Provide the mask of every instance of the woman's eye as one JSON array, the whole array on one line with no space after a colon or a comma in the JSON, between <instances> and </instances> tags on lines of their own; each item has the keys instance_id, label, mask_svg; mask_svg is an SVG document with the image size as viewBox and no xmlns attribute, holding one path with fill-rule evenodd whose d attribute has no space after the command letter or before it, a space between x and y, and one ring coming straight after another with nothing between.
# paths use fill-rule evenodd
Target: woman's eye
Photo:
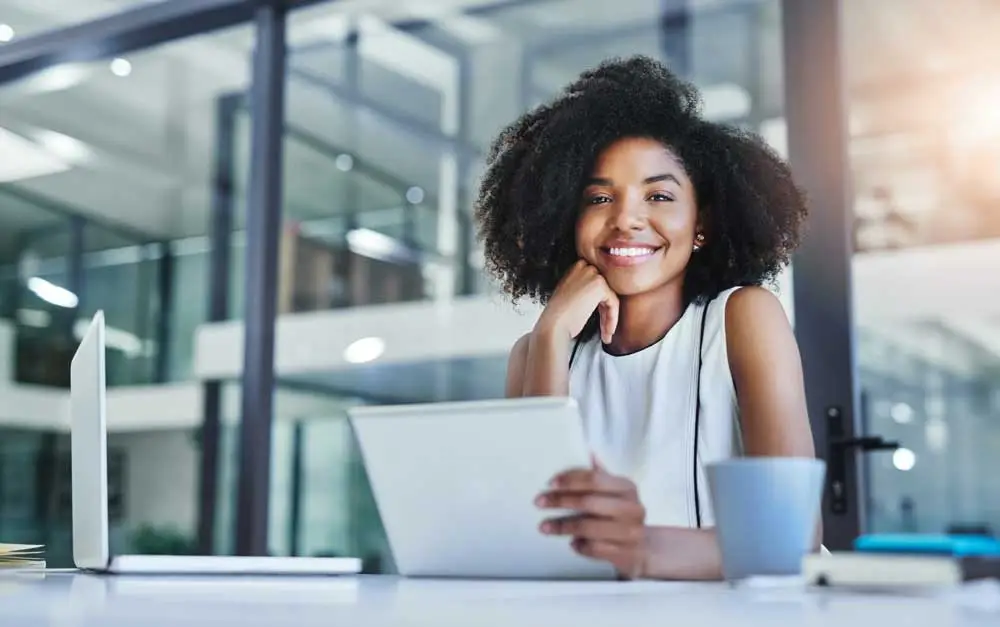
<instances>
[{"instance_id":1,"label":"woman's eye","mask_svg":"<svg viewBox=\"0 0 1000 627\"><path fill-rule=\"evenodd\" d=\"M650 200L656 202L670 202L674 200L670 195L662 193L655 193L650 196Z\"/></svg>"},{"instance_id":2,"label":"woman's eye","mask_svg":"<svg viewBox=\"0 0 1000 627\"><path fill-rule=\"evenodd\" d=\"M606 196L594 196L589 199L589 204L602 204L607 202L611 202L610 198Z\"/></svg>"}]
</instances>

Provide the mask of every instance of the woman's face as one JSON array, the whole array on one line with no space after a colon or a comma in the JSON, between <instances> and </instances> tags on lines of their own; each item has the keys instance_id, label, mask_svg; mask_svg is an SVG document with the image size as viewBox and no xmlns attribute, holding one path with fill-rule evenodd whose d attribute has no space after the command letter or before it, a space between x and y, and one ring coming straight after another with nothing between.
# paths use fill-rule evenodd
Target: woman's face
<instances>
[{"instance_id":1,"label":"woman's face","mask_svg":"<svg viewBox=\"0 0 1000 627\"><path fill-rule=\"evenodd\" d=\"M698 231L696 198L692 183L677 157L660 142L643 138L624 138L610 145L600 154L584 191L576 231L577 251L580 257L598 269L613 291L622 297L651 292L681 279L695 246Z\"/></svg>"}]
</instances>

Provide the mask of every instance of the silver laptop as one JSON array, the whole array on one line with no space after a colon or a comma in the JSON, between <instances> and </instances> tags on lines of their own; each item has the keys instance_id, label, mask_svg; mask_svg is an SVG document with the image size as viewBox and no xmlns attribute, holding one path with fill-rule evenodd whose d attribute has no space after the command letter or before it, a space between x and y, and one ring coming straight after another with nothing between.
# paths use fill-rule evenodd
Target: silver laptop
<instances>
[{"instance_id":1,"label":"silver laptop","mask_svg":"<svg viewBox=\"0 0 1000 627\"><path fill-rule=\"evenodd\" d=\"M167 556L111 555L109 539L105 358L105 324L103 312L99 311L94 317L72 360L71 369L71 453L73 544L74 561L77 568L108 573L183 574L345 575L361 572L361 559L352 558L259 557L249 556Z\"/></svg>"},{"instance_id":2,"label":"silver laptop","mask_svg":"<svg viewBox=\"0 0 1000 627\"><path fill-rule=\"evenodd\" d=\"M355 407L348 412L397 568L402 576L550 579L604 579L616 576L610 564L583 557L572 550L569 538L544 536L538 529L544 518L570 513L538 509L533 502L554 475L571 467L588 466L590 461L578 408L572 399L550 397L381 407Z\"/></svg>"}]
</instances>

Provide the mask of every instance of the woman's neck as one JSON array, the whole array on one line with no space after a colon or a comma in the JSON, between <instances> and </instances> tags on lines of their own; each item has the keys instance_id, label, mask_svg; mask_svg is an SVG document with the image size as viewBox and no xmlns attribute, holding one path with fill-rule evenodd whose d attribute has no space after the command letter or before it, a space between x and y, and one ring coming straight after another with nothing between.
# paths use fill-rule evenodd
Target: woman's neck
<instances>
[{"instance_id":1,"label":"woman's neck","mask_svg":"<svg viewBox=\"0 0 1000 627\"><path fill-rule=\"evenodd\" d=\"M664 337L683 314L685 308L681 284L669 284L659 289L639 295L620 297L618 326L611 343L605 348L610 354L622 355L635 352L652 345Z\"/></svg>"}]
</instances>

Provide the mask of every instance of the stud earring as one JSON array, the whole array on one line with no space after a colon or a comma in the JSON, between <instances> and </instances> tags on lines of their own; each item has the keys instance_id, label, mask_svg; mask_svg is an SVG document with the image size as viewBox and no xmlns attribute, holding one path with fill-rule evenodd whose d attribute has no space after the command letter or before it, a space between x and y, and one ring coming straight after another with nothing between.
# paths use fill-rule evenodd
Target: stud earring
<instances>
[{"instance_id":1,"label":"stud earring","mask_svg":"<svg viewBox=\"0 0 1000 627\"><path fill-rule=\"evenodd\" d=\"M692 249L696 252L699 251L702 247L704 243L704 236L702 233L698 233L695 238L695 243Z\"/></svg>"}]
</instances>

